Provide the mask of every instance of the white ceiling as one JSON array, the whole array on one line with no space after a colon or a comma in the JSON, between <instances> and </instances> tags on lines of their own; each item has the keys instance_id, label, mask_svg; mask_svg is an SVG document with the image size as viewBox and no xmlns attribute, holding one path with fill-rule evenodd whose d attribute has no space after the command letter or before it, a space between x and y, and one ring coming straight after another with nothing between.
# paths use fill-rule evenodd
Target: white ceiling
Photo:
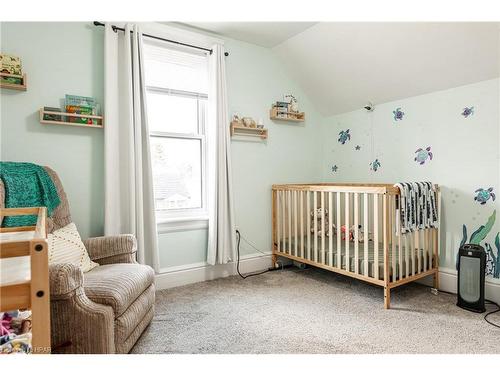
<instances>
[{"instance_id":1,"label":"white ceiling","mask_svg":"<svg viewBox=\"0 0 500 375\"><path fill-rule=\"evenodd\" d=\"M270 48L275 46L314 25L316 22L196 22L187 24L198 29L207 31L235 39Z\"/></svg>"},{"instance_id":2,"label":"white ceiling","mask_svg":"<svg viewBox=\"0 0 500 375\"><path fill-rule=\"evenodd\" d=\"M338 114L361 108L368 100L377 104L499 77L499 23L318 23L275 47L276 52L289 72L304 90L308 97L324 115Z\"/></svg>"}]
</instances>

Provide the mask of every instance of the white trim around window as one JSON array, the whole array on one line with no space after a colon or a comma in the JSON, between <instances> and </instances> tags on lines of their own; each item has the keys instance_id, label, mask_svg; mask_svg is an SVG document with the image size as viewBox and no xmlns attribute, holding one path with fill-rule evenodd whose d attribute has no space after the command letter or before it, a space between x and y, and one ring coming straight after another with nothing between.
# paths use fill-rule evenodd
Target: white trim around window
<instances>
[{"instance_id":1,"label":"white trim around window","mask_svg":"<svg viewBox=\"0 0 500 375\"><path fill-rule=\"evenodd\" d=\"M157 218L157 229L159 234L176 232L185 231L197 230L208 229L208 216L190 216L183 218L178 217L174 218L162 218L164 219Z\"/></svg>"}]
</instances>

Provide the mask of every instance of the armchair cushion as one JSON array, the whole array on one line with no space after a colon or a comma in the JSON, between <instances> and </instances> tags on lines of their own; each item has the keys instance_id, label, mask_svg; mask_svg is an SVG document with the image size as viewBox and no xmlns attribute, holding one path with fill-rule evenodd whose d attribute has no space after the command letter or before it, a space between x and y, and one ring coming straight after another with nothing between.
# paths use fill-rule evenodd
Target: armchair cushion
<instances>
[{"instance_id":1,"label":"armchair cushion","mask_svg":"<svg viewBox=\"0 0 500 375\"><path fill-rule=\"evenodd\" d=\"M137 242L135 236L128 234L122 234L124 235L98 237L90 238L84 241L84 243L91 259L101 265L119 263L135 263L135 255L137 251Z\"/></svg>"},{"instance_id":2,"label":"armchair cushion","mask_svg":"<svg viewBox=\"0 0 500 375\"><path fill-rule=\"evenodd\" d=\"M154 272L151 267L135 263L131 264L120 264L110 264L97 267L84 275L84 290L89 299L97 303L110 306L114 309L115 317L122 315L135 300L147 289L154 283Z\"/></svg>"}]
</instances>

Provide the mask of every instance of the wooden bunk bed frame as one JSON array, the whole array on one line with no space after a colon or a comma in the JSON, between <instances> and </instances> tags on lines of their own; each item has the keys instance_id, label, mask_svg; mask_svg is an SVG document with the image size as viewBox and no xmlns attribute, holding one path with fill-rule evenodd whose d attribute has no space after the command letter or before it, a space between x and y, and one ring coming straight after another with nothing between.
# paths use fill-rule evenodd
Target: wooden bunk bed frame
<instances>
[{"instance_id":1,"label":"wooden bunk bed frame","mask_svg":"<svg viewBox=\"0 0 500 375\"><path fill-rule=\"evenodd\" d=\"M273 243L272 258L275 267L278 257L282 257L358 279L384 288L384 307L389 310L391 289L433 275L434 288L439 288L439 228L427 228L408 233L401 233L398 205L399 189L391 184L343 184L322 183L318 184L285 184L272 186L272 239ZM434 184L438 213L440 217L440 188ZM345 228L354 228L350 234ZM340 229L344 226L344 232Z\"/></svg>"},{"instance_id":2,"label":"wooden bunk bed frame","mask_svg":"<svg viewBox=\"0 0 500 375\"><path fill-rule=\"evenodd\" d=\"M32 353L41 354L47 354L51 352L50 337L50 302L48 256L46 213L46 207L36 207L34 208L14 208L0 209L0 220L5 216L37 215L37 222L35 226L0 228L0 233L22 234L22 238L14 239L0 240L0 258L24 257L29 256L30 264L28 273L18 272L14 277L16 281L0 286L0 311L9 311L19 309L31 309L32 317Z\"/></svg>"}]
</instances>

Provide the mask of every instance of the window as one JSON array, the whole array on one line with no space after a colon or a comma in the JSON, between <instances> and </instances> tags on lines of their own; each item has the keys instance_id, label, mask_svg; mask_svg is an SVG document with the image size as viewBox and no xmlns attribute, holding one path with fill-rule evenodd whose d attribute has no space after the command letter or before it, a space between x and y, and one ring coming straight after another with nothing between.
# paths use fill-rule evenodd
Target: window
<instances>
[{"instance_id":1,"label":"window","mask_svg":"<svg viewBox=\"0 0 500 375\"><path fill-rule=\"evenodd\" d=\"M207 56L197 51L178 49L170 44L147 40L144 45L147 114L150 131L155 207L159 219L167 219L206 216L206 184L205 180L206 148L205 128L207 115L208 83L208 63Z\"/></svg>"}]
</instances>

